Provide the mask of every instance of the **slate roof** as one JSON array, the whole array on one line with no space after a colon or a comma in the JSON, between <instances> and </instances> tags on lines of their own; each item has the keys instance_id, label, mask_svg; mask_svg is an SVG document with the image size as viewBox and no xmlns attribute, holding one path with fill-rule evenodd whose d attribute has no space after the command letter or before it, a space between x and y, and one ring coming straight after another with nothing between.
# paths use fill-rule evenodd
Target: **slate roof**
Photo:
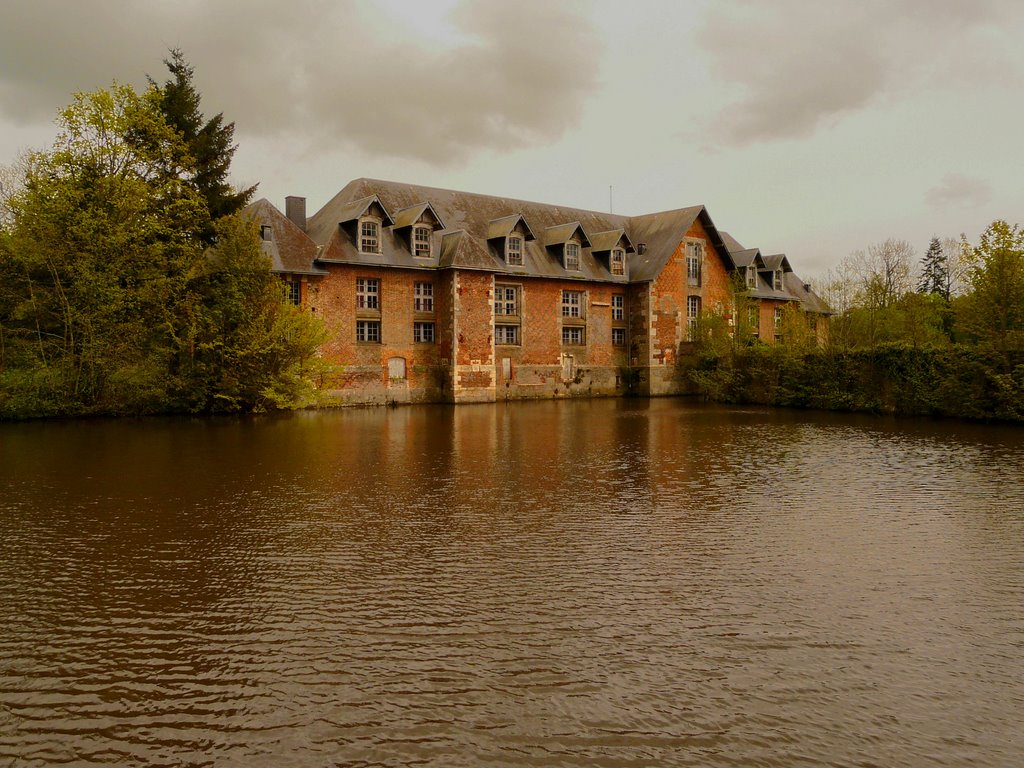
<instances>
[{"instance_id":1,"label":"slate roof","mask_svg":"<svg viewBox=\"0 0 1024 768\"><path fill-rule=\"evenodd\" d=\"M757 287L749 291L749 295L755 298L764 298L788 301L797 301L805 311L822 314L831 314L830 308L817 294L794 273L785 254L762 255L759 249L746 249L727 232L722 232L722 236L737 266L744 267L760 259L762 266L757 273ZM774 290L774 271L783 269L783 291Z\"/></svg>"},{"instance_id":2,"label":"slate roof","mask_svg":"<svg viewBox=\"0 0 1024 768\"><path fill-rule=\"evenodd\" d=\"M272 271L276 273L323 276L329 273L314 264L319 248L302 229L289 219L267 200L263 198L250 204L244 211L245 215L263 225L270 225L272 232L272 240L262 242L262 251L271 258Z\"/></svg>"},{"instance_id":3,"label":"slate roof","mask_svg":"<svg viewBox=\"0 0 1024 768\"><path fill-rule=\"evenodd\" d=\"M730 269L733 265L727 249L703 206L632 217L507 198L362 178L351 182L309 219L308 234L321 248L321 263L348 263L428 269L455 267L526 276L552 277L621 283L654 280L698 217L708 230L714 247ZM429 202L448 229L434 233L432 259L416 258L409 253L408 244L395 236L392 228L382 228L380 255L360 253L355 242L338 226L356 210L367 205L366 200L375 196L390 213ZM628 254L626 276L612 276L605 258L594 257L593 235L621 231L637 252ZM497 239L508 235L520 216L537 239L525 238L522 267L506 264ZM565 270L559 258L545 246L564 242L578 227L584 239L579 271ZM636 245L646 243L643 255Z\"/></svg>"}]
</instances>

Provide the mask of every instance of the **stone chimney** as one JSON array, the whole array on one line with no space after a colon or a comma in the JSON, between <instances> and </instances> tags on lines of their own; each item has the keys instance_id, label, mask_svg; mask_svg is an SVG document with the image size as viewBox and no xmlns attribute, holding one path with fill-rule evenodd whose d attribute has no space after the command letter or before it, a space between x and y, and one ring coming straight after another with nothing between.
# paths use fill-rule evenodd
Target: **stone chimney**
<instances>
[{"instance_id":1,"label":"stone chimney","mask_svg":"<svg viewBox=\"0 0 1024 768\"><path fill-rule=\"evenodd\" d=\"M285 198L286 208L286 217L299 227L304 233L306 230L306 197L288 196Z\"/></svg>"}]
</instances>

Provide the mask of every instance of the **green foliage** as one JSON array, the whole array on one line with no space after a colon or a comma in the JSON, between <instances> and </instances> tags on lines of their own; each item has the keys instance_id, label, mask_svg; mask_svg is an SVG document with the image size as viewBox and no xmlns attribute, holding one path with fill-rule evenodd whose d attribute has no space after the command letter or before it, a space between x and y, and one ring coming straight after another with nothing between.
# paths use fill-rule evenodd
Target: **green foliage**
<instances>
[{"instance_id":1,"label":"green foliage","mask_svg":"<svg viewBox=\"0 0 1024 768\"><path fill-rule=\"evenodd\" d=\"M937 294L948 301L950 297L949 288L949 267L946 254L938 237L933 237L926 252L921 261L921 274L918 286L918 292L922 294Z\"/></svg>"},{"instance_id":2,"label":"green foliage","mask_svg":"<svg viewBox=\"0 0 1024 768\"><path fill-rule=\"evenodd\" d=\"M261 411L307 405L313 398L313 378L319 371L318 348L325 339L325 329L315 318L284 300L282 283L271 273L269 261L261 252L256 225L237 214L218 221L216 248L212 249L192 283L202 308L180 347L175 395L182 408L207 412Z\"/></svg>"},{"instance_id":3,"label":"green foliage","mask_svg":"<svg viewBox=\"0 0 1024 768\"><path fill-rule=\"evenodd\" d=\"M206 121L200 109L201 98L193 83L194 71L179 49L172 49L170 58L164 62L172 77L159 86L149 77L151 91L155 97L156 104L166 123L177 132L187 153L182 179L206 201L209 217L202 230L202 240L209 245L215 241L215 220L240 211L247 205L255 191L255 186L236 191L227 181L231 162L237 147L233 144L234 123L225 123L222 112Z\"/></svg>"},{"instance_id":4,"label":"green foliage","mask_svg":"<svg viewBox=\"0 0 1024 768\"><path fill-rule=\"evenodd\" d=\"M59 116L60 133L52 149L27 157L22 184L3 203L10 216L0 234L0 417L205 411L263 410L301 405L310 399L322 329L318 322L285 302L282 287L261 252L255 227L232 215L215 222L216 248L207 249L206 239L211 220L207 201L195 183L195 161L181 134L166 122L160 108L164 96L154 87L141 94L117 83L109 89L80 95Z\"/></svg>"},{"instance_id":5,"label":"green foliage","mask_svg":"<svg viewBox=\"0 0 1024 768\"><path fill-rule=\"evenodd\" d=\"M970 338L991 343L1002 349L1024 349L1024 233L1018 226L999 220L991 224L981 236L979 244L973 251L974 262L970 274L971 292L962 300L957 317L959 326Z\"/></svg>"}]
</instances>

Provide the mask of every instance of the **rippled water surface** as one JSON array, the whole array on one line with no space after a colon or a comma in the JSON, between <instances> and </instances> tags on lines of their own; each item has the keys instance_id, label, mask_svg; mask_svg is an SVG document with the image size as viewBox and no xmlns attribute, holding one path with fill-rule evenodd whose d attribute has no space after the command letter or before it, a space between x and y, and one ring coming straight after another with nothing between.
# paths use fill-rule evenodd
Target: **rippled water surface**
<instances>
[{"instance_id":1,"label":"rippled water surface","mask_svg":"<svg viewBox=\"0 0 1024 768\"><path fill-rule=\"evenodd\" d=\"M0 765L421 766L797 766L1007 766L1024 764L1024 429L720 408L663 400L357 410L241 420L0 424Z\"/></svg>"}]
</instances>

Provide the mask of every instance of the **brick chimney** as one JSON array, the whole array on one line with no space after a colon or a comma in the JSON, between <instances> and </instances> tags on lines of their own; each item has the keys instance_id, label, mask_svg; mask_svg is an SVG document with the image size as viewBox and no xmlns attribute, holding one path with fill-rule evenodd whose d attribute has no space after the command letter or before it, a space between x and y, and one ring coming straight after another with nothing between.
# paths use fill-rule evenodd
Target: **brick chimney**
<instances>
[{"instance_id":1,"label":"brick chimney","mask_svg":"<svg viewBox=\"0 0 1024 768\"><path fill-rule=\"evenodd\" d=\"M304 233L306 230L306 197L288 196L285 198L286 208L286 217L299 227Z\"/></svg>"}]
</instances>

